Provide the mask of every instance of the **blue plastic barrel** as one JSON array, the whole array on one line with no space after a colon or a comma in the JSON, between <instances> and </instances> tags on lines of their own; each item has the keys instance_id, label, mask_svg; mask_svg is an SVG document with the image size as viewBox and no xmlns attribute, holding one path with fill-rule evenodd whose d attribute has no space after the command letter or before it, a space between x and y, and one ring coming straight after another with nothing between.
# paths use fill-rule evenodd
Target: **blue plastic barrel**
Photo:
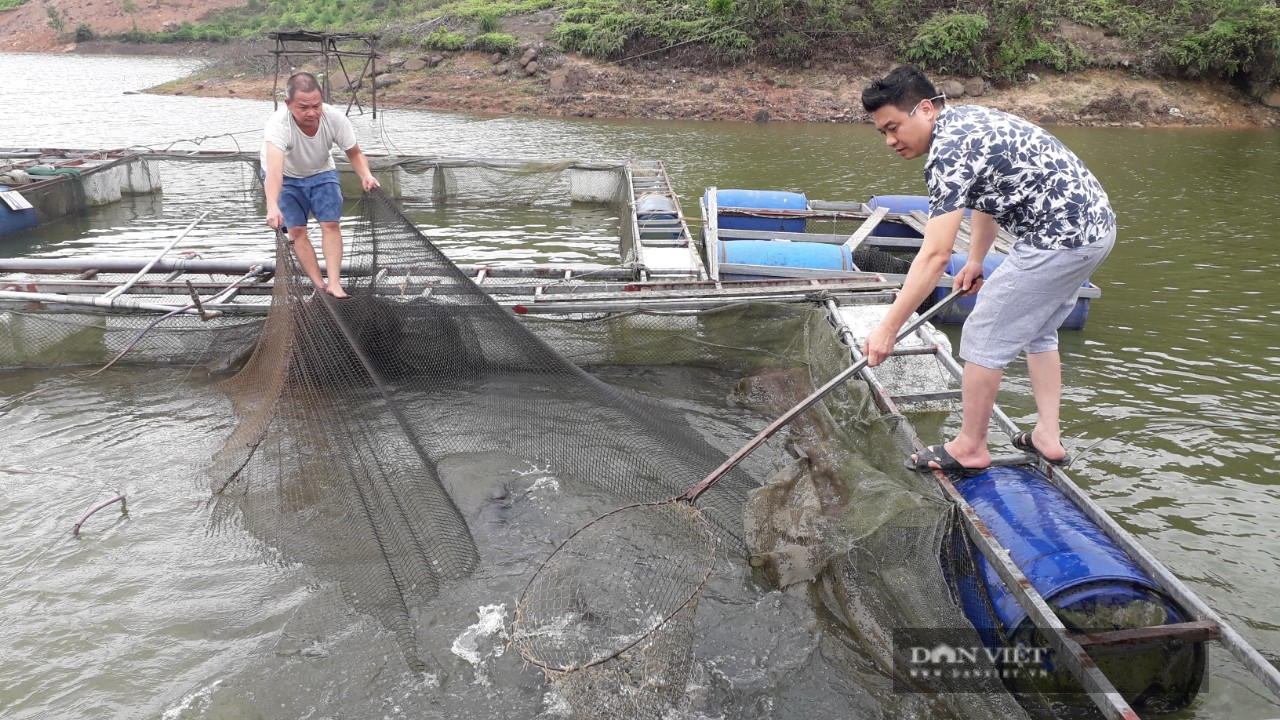
<instances>
[{"instance_id":1,"label":"blue plastic barrel","mask_svg":"<svg viewBox=\"0 0 1280 720\"><path fill-rule=\"evenodd\" d=\"M802 268L855 271L848 246L824 243L736 240L720 242L719 262L779 267Z\"/></svg>"},{"instance_id":2,"label":"blue plastic barrel","mask_svg":"<svg viewBox=\"0 0 1280 720\"><path fill-rule=\"evenodd\" d=\"M674 200L667 195L652 193L641 196L636 206L637 220L641 234L646 238L677 238L681 235L678 230L671 230L671 225L679 218ZM657 225L658 229L654 230L647 227L651 222Z\"/></svg>"},{"instance_id":3,"label":"blue plastic barrel","mask_svg":"<svg viewBox=\"0 0 1280 720\"><path fill-rule=\"evenodd\" d=\"M935 321L944 324L962 324L974 308L977 296L962 297L935 315ZM1071 330L1079 330L1085 327L1089 310L1090 298L1081 297L1077 299L1076 306L1060 325L1058 329ZM1008 257L998 253L988 253L983 262L984 275L989 278L993 271ZM967 261L967 254L953 254L945 270L946 274L953 276L959 272ZM932 303L940 302L950 291L944 288L935 288L932 294ZM1092 287L1087 279L1081 287Z\"/></svg>"},{"instance_id":4,"label":"blue plastic barrel","mask_svg":"<svg viewBox=\"0 0 1280 720\"><path fill-rule=\"evenodd\" d=\"M1177 604L1056 486L1030 467L996 467L981 475L958 482L957 488L1016 566L1072 632L1101 632L1190 621L1191 614ZM1165 646L1132 649L1124 653L1095 658L1123 694L1141 704L1158 702L1182 708L1190 702L1199 688L1204 668L1204 643L1175 643ZM1041 645L1033 623L982 556L977 556L978 574L986 588L995 617L1009 644ZM966 610L976 626L990 624L986 609L966 602ZM1061 677L1048 681L1050 686L1069 682L1060 663L1053 668Z\"/></svg>"},{"instance_id":5,"label":"blue plastic barrel","mask_svg":"<svg viewBox=\"0 0 1280 720\"><path fill-rule=\"evenodd\" d=\"M38 217L35 208L27 208L19 210L12 209L0 199L0 237L16 233L36 226L38 222ZM0 193L13 189L6 185L0 185Z\"/></svg>"},{"instance_id":6,"label":"blue plastic barrel","mask_svg":"<svg viewBox=\"0 0 1280 720\"><path fill-rule=\"evenodd\" d=\"M928 196L899 195L872 196L866 204L868 208L873 210L886 206L891 214L906 214L916 210L929 214ZM913 238L923 238L922 234L909 226L899 222L889 220L885 220L878 224L874 231L874 235L884 237Z\"/></svg>"},{"instance_id":7,"label":"blue plastic barrel","mask_svg":"<svg viewBox=\"0 0 1280 720\"><path fill-rule=\"evenodd\" d=\"M808 210L807 197L802 193L782 191L770 191L719 189L717 193L717 225L723 229L793 232L799 233L805 231L805 218L782 218L756 217L737 215L724 212L725 208L767 209L780 210ZM704 193L704 207L708 202L710 189Z\"/></svg>"}]
</instances>

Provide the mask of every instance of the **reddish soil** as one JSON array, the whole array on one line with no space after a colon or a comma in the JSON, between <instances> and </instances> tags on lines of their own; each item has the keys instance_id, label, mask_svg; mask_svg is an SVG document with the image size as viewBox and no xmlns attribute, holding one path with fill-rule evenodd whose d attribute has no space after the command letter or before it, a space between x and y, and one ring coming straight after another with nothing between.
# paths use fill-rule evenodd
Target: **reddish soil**
<instances>
[{"instance_id":1,"label":"reddish soil","mask_svg":"<svg viewBox=\"0 0 1280 720\"><path fill-rule=\"evenodd\" d=\"M557 18L543 13L507 19L503 28L526 44L511 57L470 52L438 53L391 50L383 60L387 74L380 76L379 105L484 114L740 121L866 122L858 98L868 78L893 66L892 58L871 55L855 60L814 60L801 66L754 63L726 65L696 50L642 53L627 62L605 62L543 49ZM1045 124L1260 127L1280 126L1280 110L1249 100L1226 84L1141 78L1125 69L1122 50L1089 28L1068 28L1104 68L1068 75L1046 72L1018 84L978 84L980 95L960 99L1004 109ZM129 45L117 42L71 43L76 27L85 22L99 35L131 30L160 31L224 7L244 4L242 0L31 0L14 10L0 13L0 51L178 54L209 57L210 67L198 75L154 89L160 93L269 98L275 77L265 40L229 45ZM63 14L63 34L50 28L46 4ZM527 48L535 48L536 62L530 67L519 61ZM334 102L344 101L342 91L335 91ZM938 78L963 83L967 78ZM418 69L419 59L432 63Z\"/></svg>"}]
</instances>

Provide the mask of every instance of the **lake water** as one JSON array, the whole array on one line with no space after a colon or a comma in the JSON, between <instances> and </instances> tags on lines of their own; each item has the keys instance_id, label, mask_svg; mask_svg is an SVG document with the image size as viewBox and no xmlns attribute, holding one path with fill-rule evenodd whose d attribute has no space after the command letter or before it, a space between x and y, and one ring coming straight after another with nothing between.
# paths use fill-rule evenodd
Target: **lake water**
<instances>
[{"instance_id":1,"label":"lake water","mask_svg":"<svg viewBox=\"0 0 1280 720\"><path fill-rule=\"evenodd\" d=\"M207 533L207 490L187 480L226 430L225 413L179 373L91 380L58 371L0 372L0 715L7 717L398 717L410 713L412 687L370 668L386 662L386 647L339 638L315 677L293 676L269 659L291 657L288 610L306 588L298 569L268 566L247 540ZM1085 159L1107 188L1120 219L1119 244L1094 281L1103 288L1084 331L1064 333L1064 431L1078 460L1070 475L1273 662L1280 647L1275 595L1280 586L1280 483L1271 464L1280 445L1280 330L1280 238L1280 135L1273 131L1058 128L1054 132ZM664 160L688 214L706 186L805 191L811 199L862 200L874 194L923 194L921 166L896 159L869 126L595 121L477 117L386 109L353 119L365 151L453 156ZM126 94L179 76L194 66L184 60L0 54L0 107L5 108L0 146L256 150L271 102ZM166 174L164 195L132 199L0 244L0 256L68 255L90 251L148 255L205 210L211 213L182 246L207 255L268 255L270 239L255 203L258 184L247 167L227 165ZM757 708L725 717L844 717L886 713L857 681L859 667L838 678L813 661L840 641L795 630L818 623L806 603L774 592L752 609L772 620L745 625L732 639L743 652L721 655L723 677ZM530 218L530 232L514 238L465 237L443 247L457 260L614 262L610 244L587 236L565 244L552 218ZM1201 696L1185 718L1268 718L1280 716L1280 705L1216 646ZM449 686L483 717L511 716L484 672L516 672L493 662L503 643L474 614L440 630L490 659ZM67 530L85 509L118 489L131 496L129 521L96 515L91 539L71 540ZM999 402L1023 425L1034 413L1024 364L1011 367ZM923 415L912 419L926 442L955 430L956 416ZM541 680L507 678L520 694L537 698ZM766 646L776 664L759 668L749 654ZM753 426L741 418L734 427L745 440ZM346 672L360 681L334 683Z\"/></svg>"}]
</instances>

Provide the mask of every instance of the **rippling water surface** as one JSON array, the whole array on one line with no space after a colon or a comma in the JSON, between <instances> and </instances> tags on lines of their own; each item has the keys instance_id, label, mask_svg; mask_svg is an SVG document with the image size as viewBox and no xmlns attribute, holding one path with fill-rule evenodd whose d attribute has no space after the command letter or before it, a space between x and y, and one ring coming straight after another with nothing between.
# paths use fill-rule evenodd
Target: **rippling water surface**
<instances>
[{"instance_id":1,"label":"rippling water surface","mask_svg":"<svg viewBox=\"0 0 1280 720\"><path fill-rule=\"evenodd\" d=\"M331 676L297 677L267 659L311 651L288 617L308 583L303 569L264 565L261 550L242 538L207 532L207 489L191 480L229 422L219 399L179 372L89 379L63 371L0 372L0 708L4 717L140 717L320 717L340 706L364 716L399 716L412 688L377 672L389 654L372 629L355 624L329 645L355 654L352 667L327 669L357 679L335 686ZM1275 598L1280 585L1280 488L1274 469L1280 412L1280 285L1280 139L1274 131L1162 130L1060 128L1055 132L1094 169L1113 199L1121 223L1118 247L1093 281L1104 288L1083 332L1064 333L1064 424L1077 463L1070 474L1160 559L1274 660L1280 644ZM365 150L455 156L665 160L688 214L706 186L804 190L811 198L854 200L877 194L923 194L919 163L900 163L867 126L580 121L465 116L388 110L354 120ZM2 146L256 149L271 102L126 94L183 74L194 64L175 60L0 55L0 106L7 108ZM148 256L207 211L182 247L209 256L269 254L257 182L248 166L165 164L163 195L133 198L0 244L0 256L68 256L91 251ZM771 688L746 717L831 717L874 712L856 662L842 667L839 650L793 630L816 622L806 604L767 594L753 614L732 609L754 595L725 590L720 611L726 622L718 682ZM433 225L429 217L415 219L457 261L615 263L616 253L593 218L535 206L494 223L512 230ZM1280 707L1221 650L1214 650L1205 689L1187 718L1280 717ZM464 638L489 665L454 662L466 676L450 685L485 717L513 716L513 706L476 687L485 673L520 671L497 661L502 639L471 627L484 619L470 616L442 620L441 637ZM90 520L90 538L71 539L68 530L85 508L119 490L132 498L127 521L110 509ZM1019 423L1034 413L1024 365L1010 371L1000 402ZM956 416L914 418L926 441L955 430ZM752 664L747 651L767 646L775 661L767 670ZM517 693L537 697L539 685L514 679ZM716 422L715 400L707 397L706 423Z\"/></svg>"}]
</instances>

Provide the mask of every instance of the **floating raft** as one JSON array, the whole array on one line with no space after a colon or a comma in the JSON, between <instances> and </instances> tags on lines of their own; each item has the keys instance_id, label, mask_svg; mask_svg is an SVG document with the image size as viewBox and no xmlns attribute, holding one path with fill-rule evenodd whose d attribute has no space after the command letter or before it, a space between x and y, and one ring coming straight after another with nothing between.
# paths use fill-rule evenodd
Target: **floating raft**
<instances>
[{"instance_id":1,"label":"floating raft","mask_svg":"<svg viewBox=\"0 0 1280 720\"><path fill-rule=\"evenodd\" d=\"M126 150L93 151L23 149L0 150L0 237L12 235L50 221L77 214L85 209L118 201L125 195L149 194L161 190L161 181L157 164L144 159L143 154Z\"/></svg>"}]
</instances>

